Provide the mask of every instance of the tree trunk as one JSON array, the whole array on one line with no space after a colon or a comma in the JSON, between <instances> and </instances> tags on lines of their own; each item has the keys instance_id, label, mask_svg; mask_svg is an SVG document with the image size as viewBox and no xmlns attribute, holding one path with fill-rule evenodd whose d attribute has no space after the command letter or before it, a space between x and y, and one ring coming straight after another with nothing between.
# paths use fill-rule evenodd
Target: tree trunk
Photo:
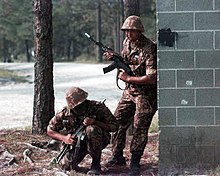
<instances>
[{"instance_id":1,"label":"tree trunk","mask_svg":"<svg viewBox=\"0 0 220 176\"><path fill-rule=\"evenodd\" d=\"M70 59L71 53L71 39L69 39L67 43L67 61L68 61L72 60Z\"/></svg>"},{"instance_id":2,"label":"tree trunk","mask_svg":"<svg viewBox=\"0 0 220 176\"><path fill-rule=\"evenodd\" d=\"M28 40L25 40L26 53L27 61L28 62L32 61L31 60L30 52L29 51L29 47Z\"/></svg>"},{"instance_id":3,"label":"tree trunk","mask_svg":"<svg viewBox=\"0 0 220 176\"><path fill-rule=\"evenodd\" d=\"M3 36L3 61L4 63L8 62L8 53L7 40L6 41L5 36Z\"/></svg>"},{"instance_id":4,"label":"tree trunk","mask_svg":"<svg viewBox=\"0 0 220 176\"><path fill-rule=\"evenodd\" d=\"M124 8L125 12L125 17L127 17L131 15L135 15L140 16L140 11L139 0L124 0L124 6L125 10Z\"/></svg>"},{"instance_id":5,"label":"tree trunk","mask_svg":"<svg viewBox=\"0 0 220 176\"><path fill-rule=\"evenodd\" d=\"M32 134L42 134L46 131L49 121L54 115L54 99L53 76L53 66L52 43L52 38L53 34L52 29L52 0L33 0L33 11L34 15L33 19L34 25L34 34L35 60L36 60L34 68L35 74L34 97L33 117L32 128Z\"/></svg>"},{"instance_id":6,"label":"tree trunk","mask_svg":"<svg viewBox=\"0 0 220 176\"><path fill-rule=\"evenodd\" d=\"M100 0L98 0L97 5L97 39L95 39L99 42L101 42L102 35L101 26L101 4ZM100 47L97 47L97 54L98 62L101 62L99 63L103 62L102 56L102 52Z\"/></svg>"}]
</instances>

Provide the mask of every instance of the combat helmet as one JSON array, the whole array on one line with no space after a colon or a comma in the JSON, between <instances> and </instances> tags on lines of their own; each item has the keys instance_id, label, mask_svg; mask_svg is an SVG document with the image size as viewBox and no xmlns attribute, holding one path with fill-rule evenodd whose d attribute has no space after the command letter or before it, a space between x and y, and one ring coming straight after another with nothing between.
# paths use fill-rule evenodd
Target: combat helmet
<instances>
[{"instance_id":1,"label":"combat helmet","mask_svg":"<svg viewBox=\"0 0 220 176\"><path fill-rule=\"evenodd\" d=\"M80 104L86 100L88 96L88 93L80 88L76 87L71 87L71 88L67 90L66 94L66 98L68 105L70 108L74 108L76 106ZM75 105L69 105L69 101L72 100L73 100L74 104Z\"/></svg>"},{"instance_id":2,"label":"combat helmet","mask_svg":"<svg viewBox=\"0 0 220 176\"><path fill-rule=\"evenodd\" d=\"M135 15L130 15L132 16L127 17L123 24L121 28L121 30L125 30L132 29L138 30L142 32L144 32L144 26L140 18L141 17L139 17Z\"/></svg>"}]
</instances>

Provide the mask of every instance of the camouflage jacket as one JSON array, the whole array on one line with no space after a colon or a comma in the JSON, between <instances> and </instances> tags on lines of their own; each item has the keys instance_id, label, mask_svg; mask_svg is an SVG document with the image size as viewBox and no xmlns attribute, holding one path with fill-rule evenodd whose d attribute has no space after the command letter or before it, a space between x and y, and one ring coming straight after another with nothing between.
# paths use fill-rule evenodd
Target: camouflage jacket
<instances>
[{"instance_id":1,"label":"camouflage jacket","mask_svg":"<svg viewBox=\"0 0 220 176\"><path fill-rule=\"evenodd\" d=\"M82 122L85 117L89 117L94 118L98 121L104 122L110 126L111 131L116 131L118 127L118 125L115 119L115 118L111 112L105 105L106 104L102 103L92 100L85 100L88 101L88 108L85 114L80 115L76 115L73 111L66 106L60 111L56 113L56 115L51 119L49 123L49 127L53 130L57 132L59 132L62 130L68 133L74 132L82 123Z\"/></svg>"},{"instance_id":2,"label":"camouflage jacket","mask_svg":"<svg viewBox=\"0 0 220 176\"><path fill-rule=\"evenodd\" d=\"M156 44L154 43L143 35L141 35L140 39L136 42L134 46L131 46L131 41L127 38L126 37L123 43L123 47L122 52L121 52L125 62L131 67L131 69L136 76L142 76L146 75L154 77L157 77L157 70L156 49ZM156 91L157 87L156 85L139 85L141 91L139 91L131 84L127 84L127 88L131 90L130 91L138 93L143 93L145 94L150 91Z\"/></svg>"}]
</instances>

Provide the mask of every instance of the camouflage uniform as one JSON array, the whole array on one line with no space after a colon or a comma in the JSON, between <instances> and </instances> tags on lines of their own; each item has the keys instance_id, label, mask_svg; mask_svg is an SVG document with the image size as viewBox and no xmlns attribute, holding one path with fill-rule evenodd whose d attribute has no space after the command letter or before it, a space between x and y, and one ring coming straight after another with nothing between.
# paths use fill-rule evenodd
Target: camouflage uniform
<instances>
[{"instance_id":1,"label":"camouflage uniform","mask_svg":"<svg viewBox=\"0 0 220 176\"><path fill-rule=\"evenodd\" d=\"M157 88L156 84L148 85L138 85L138 86L126 83L126 87L116 109L115 114L114 114L119 124L119 130L113 134L112 138L113 148L113 156L121 155L125 147L126 137L126 132L132 121L134 120L134 127L133 136L130 147L130 152L138 152L142 155L145 147L147 143L148 130L151 124L152 118L155 113L157 109ZM150 40L141 34L140 39L136 42L134 46L131 46L131 41L126 37L123 43L122 57L123 56L125 61L130 66L135 76L141 76L146 75L150 76L155 77L157 76L156 65L155 48L155 44Z\"/></svg>"},{"instance_id":2,"label":"camouflage uniform","mask_svg":"<svg viewBox=\"0 0 220 176\"><path fill-rule=\"evenodd\" d=\"M62 130L67 134L75 131L78 126L82 123L83 119L87 116L94 118L98 121L105 122L103 123L109 124L111 130L114 131L116 130L118 126L116 121L113 115L107 107L102 103L92 100L85 100L87 104L87 109L86 113L80 115L76 115L68 106L64 107L62 111L56 113L56 115L51 119L49 123L49 127L54 131L59 132ZM82 160L85 156L86 154L90 154L94 161L98 156L100 159L102 149L103 149L109 144L110 140L110 133L107 131L95 125L88 125L84 131L84 137L85 137L83 141L80 141L80 149L79 153L80 155L80 159L78 160L76 165L78 165ZM71 167L71 163L72 150L70 150L70 152L66 154L64 158L62 159L61 164L63 168L69 170Z\"/></svg>"}]
</instances>

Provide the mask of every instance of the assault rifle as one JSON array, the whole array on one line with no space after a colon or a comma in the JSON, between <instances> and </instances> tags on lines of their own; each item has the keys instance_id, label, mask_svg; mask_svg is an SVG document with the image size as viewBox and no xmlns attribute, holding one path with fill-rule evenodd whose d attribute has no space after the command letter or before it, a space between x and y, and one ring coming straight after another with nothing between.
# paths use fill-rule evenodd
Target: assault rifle
<instances>
[{"instance_id":1,"label":"assault rifle","mask_svg":"<svg viewBox=\"0 0 220 176\"><path fill-rule=\"evenodd\" d=\"M61 151L55 159L56 163L56 164L60 164L59 163L63 157L64 157L66 153L70 151L71 147L72 148L76 150L76 144L68 145L70 144L64 144L62 151ZM83 132L83 131L86 127L83 123L84 118L81 122L80 126L76 129L74 133L72 134L73 138L78 138L78 141L81 136L81 132ZM96 108L93 112L89 112L91 113L85 115L85 118L94 114L97 110ZM98 103L104 104L104 103L106 99L105 99L100 102Z\"/></svg>"},{"instance_id":2,"label":"assault rifle","mask_svg":"<svg viewBox=\"0 0 220 176\"><path fill-rule=\"evenodd\" d=\"M122 56L121 56L108 47L104 45L100 42L97 41L91 36L87 33L85 33L85 36L91 40L93 42L100 48L101 48L101 49L103 53L106 52L111 51L109 52L113 53L113 59L112 57L113 62L108 66L104 68L103 69L104 74L105 74L117 68L118 69L123 69L128 75L133 76L134 76L134 74L128 64L125 63ZM117 85L119 89L121 89L118 84L118 74L117 76Z\"/></svg>"},{"instance_id":3,"label":"assault rifle","mask_svg":"<svg viewBox=\"0 0 220 176\"><path fill-rule=\"evenodd\" d=\"M62 151L60 152L56 158L56 163L59 164L60 160L64 157L67 152L69 152L69 151L71 147L75 147L75 144L72 146L68 144L64 144ZM80 125L79 128L71 135L75 138L79 138L81 133L86 127L84 124Z\"/></svg>"}]
</instances>

